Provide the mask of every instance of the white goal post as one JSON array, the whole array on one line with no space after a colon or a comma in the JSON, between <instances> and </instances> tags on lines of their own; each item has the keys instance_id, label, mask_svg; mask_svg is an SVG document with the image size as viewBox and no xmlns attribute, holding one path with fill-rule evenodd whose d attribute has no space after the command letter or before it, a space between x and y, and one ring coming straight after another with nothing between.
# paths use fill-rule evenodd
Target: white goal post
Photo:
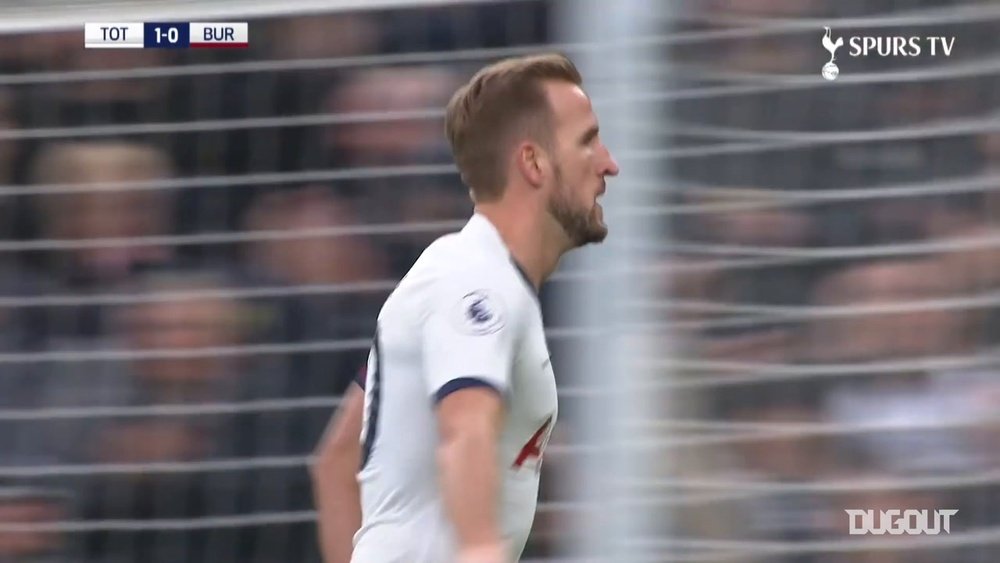
<instances>
[{"instance_id":1,"label":"white goal post","mask_svg":"<svg viewBox=\"0 0 1000 563\"><path fill-rule=\"evenodd\" d=\"M587 389L588 394L568 420L584 450L568 492L583 508L574 514L575 527L567 537L566 551L583 560L629 563L662 560L670 553L663 544L648 549L649 537L660 538L670 529L670 512L654 502L643 502L628 490L635 483L647 482L663 468L659 453L638 446L634 426L665 418L668 405L666 393L649 394L645 386L654 376L665 382L670 376L662 370L651 371L645 360L654 349L661 355L670 347L669 337L655 326L663 326L666 317L649 308L629 308L627 302L633 299L654 301L665 298L665 286L659 282L649 243L665 240L666 216L637 212L658 205L669 185L667 161L652 150L670 125L661 105L636 102L633 95L666 93L671 66L659 40L673 7L663 0L616 0L613 10L603 0L562 0L554 21L557 43L589 46L575 56L600 122L602 138L622 168L619 177L609 179L603 207L610 234L604 244L579 250L565 259L563 269L602 273L567 285L558 296L558 322L580 328L588 335L572 341L574 351L565 367L563 383ZM649 186L665 186L662 190L643 189Z\"/></svg>"}]
</instances>

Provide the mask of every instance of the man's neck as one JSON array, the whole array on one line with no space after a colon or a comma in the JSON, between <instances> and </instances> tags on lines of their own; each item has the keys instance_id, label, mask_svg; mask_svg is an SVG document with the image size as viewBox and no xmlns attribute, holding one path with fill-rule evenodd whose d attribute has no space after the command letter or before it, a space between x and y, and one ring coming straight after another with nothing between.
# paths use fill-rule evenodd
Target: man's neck
<instances>
[{"instance_id":1,"label":"man's neck","mask_svg":"<svg viewBox=\"0 0 1000 563\"><path fill-rule=\"evenodd\" d=\"M568 250L569 244L562 230L555 231L541 214L524 213L512 208L494 204L476 205L476 212L488 219L495 228L514 259L528 277L535 290L539 290L556 269L562 256Z\"/></svg>"}]
</instances>

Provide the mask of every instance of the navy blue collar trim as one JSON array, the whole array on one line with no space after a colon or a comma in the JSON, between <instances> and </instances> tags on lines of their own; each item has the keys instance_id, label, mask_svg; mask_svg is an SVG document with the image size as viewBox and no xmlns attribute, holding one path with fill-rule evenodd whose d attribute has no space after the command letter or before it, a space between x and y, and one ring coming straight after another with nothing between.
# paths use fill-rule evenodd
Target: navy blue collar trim
<instances>
[{"instance_id":1,"label":"navy blue collar trim","mask_svg":"<svg viewBox=\"0 0 1000 563\"><path fill-rule=\"evenodd\" d=\"M526 272L518 262L511 255L510 261L515 268L518 273L533 295L538 296L538 291L530 279Z\"/></svg>"}]
</instances>

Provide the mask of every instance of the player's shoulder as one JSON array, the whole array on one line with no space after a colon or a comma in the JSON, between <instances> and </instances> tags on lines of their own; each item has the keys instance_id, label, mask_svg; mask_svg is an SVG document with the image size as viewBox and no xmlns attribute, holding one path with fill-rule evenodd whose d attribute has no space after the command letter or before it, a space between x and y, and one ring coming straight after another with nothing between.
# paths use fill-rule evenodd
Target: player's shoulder
<instances>
[{"instance_id":1,"label":"player's shoulder","mask_svg":"<svg viewBox=\"0 0 1000 563\"><path fill-rule=\"evenodd\" d=\"M482 245L476 238L459 236L449 239L443 239L434 256L433 262L440 286L445 288L451 285L480 284L524 297L523 281L507 250Z\"/></svg>"},{"instance_id":2,"label":"player's shoulder","mask_svg":"<svg viewBox=\"0 0 1000 563\"><path fill-rule=\"evenodd\" d=\"M447 310L460 310L471 319L493 319L504 317L507 322L519 322L529 318L537 304L537 296L512 259L495 228L485 217L474 215L462 230L441 236L426 247L391 295L383 311L389 310L414 320L425 319L432 313Z\"/></svg>"},{"instance_id":3,"label":"player's shoulder","mask_svg":"<svg viewBox=\"0 0 1000 563\"><path fill-rule=\"evenodd\" d=\"M460 232L441 237L428 246L418 259L400 285L401 295L412 301L420 301L432 307L456 306L474 311L479 310L485 315L490 308L506 311L507 316L519 317L523 308L532 306L532 296L506 251L485 245L475 238Z\"/></svg>"},{"instance_id":4,"label":"player's shoulder","mask_svg":"<svg viewBox=\"0 0 1000 563\"><path fill-rule=\"evenodd\" d=\"M429 245L421 254L408 273L406 277L432 280L438 284L467 281L482 282L489 282L493 285L517 287L519 279L509 255L505 249L499 248L476 234L473 230L466 228L461 231L441 236Z\"/></svg>"}]
</instances>

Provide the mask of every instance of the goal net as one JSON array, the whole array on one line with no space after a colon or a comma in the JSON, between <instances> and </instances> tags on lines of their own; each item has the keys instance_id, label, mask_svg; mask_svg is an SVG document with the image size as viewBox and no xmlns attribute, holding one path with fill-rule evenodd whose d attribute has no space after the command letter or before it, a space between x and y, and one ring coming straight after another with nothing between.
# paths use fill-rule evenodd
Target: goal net
<instances>
[{"instance_id":1,"label":"goal net","mask_svg":"<svg viewBox=\"0 0 1000 563\"><path fill-rule=\"evenodd\" d=\"M483 63L507 55L557 46L579 63L601 120L602 135L623 168L604 201L612 233L606 244L569 255L541 297L560 390L560 422L547 449L540 506L525 559L578 561L762 561L784 563L993 562L1000 537L991 504L997 489L1000 386L996 374L996 188L1000 146L997 117L997 7L989 2L956 1L700 0L331 1L34 0L0 7L0 562L318 562L307 462L326 424L366 357L376 311L426 243L463 224L471 209L441 136L442 107L455 86ZM85 21L198 21L250 21L250 47L247 51L83 50ZM874 511L871 526L885 534L853 535L847 510ZM917 535L943 511L955 510L947 533ZM884 510L924 510L899 523Z\"/></svg>"},{"instance_id":2,"label":"goal net","mask_svg":"<svg viewBox=\"0 0 1000 563\"><path fill-rule=\"evenodd\" d=\"M549 6L542 2L266 2L36 2L0 6L0 382L0 562L303 562L319 560L308 461L342 394L363 367L380 303L430 240L465 223L472 206L457 177L442 134L443 106L458 84L485 62L547 43ZM246 51L84 50L84 21L250 21L250 47ZM554 541L541 525L528 550L531 557L552 553Z\"/></svg>"},{"instance_id":3,"label":"goal net","mask_svg":"<svg viewBox=\"0 0 1000 563\"><path fill-rule=\"evenodd\" d=\"M645 74L666 76L664 90L634 92L635 102L665 114L667 121L639 120L660 135L651 149L668 162L664 179L648 188L662 192L664 201L636 212L657 217L670 236L642 241L643 249L666 264L662 293L630 295L624 302L638 316L660 318L659 346L631 360L644 397L658 408L632 417L617 436L648 462L639 478L629 478L616 492L649 517L622 534L638 561L896 562L995 561L1000 534L991 504L998 480L996 337L996 195L998 158L996 4L987 2L807 2L774 0L758 2L671 2L657 13L667 69L650 65Z\"/></svg>"}]
</instances>

